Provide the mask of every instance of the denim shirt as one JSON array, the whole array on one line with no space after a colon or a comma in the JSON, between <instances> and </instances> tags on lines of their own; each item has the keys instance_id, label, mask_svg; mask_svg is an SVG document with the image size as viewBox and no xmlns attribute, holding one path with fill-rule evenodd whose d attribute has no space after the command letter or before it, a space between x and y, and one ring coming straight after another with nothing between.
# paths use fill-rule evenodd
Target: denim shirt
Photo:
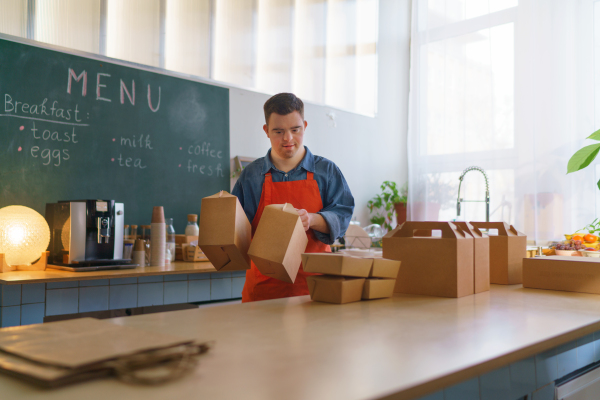
<instances>
[{"instance_id":1,"label":"denim shirt","mask_svg":"<svg viewBox=\"0 0 600 400\"><path fill-rule=\"evenodd\" d=\"M270 157L271 149L266 156L258 159L247 166L242 172L232 191L233 195L237 196L248 218L252 222L259 206L266 173L271 171L273 182L306 180L308 171L313 172L318 185L323 205L323 209L318 212L325 220L329 228L330 234L314 231L317 239L326 244L331 244L338 238L344 235L351 219L354 207L354 200L346 181L338 167L331 161L322 157L313 155L305 145L306 152L302 161L296 168L286 173L275 168Z\"/></svg>"}]
</instances>

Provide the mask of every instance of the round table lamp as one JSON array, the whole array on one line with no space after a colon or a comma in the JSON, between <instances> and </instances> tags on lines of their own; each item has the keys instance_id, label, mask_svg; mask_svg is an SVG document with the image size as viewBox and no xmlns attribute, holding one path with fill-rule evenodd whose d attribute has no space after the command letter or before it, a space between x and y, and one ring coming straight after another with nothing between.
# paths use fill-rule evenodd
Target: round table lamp
<instances>
[{"instance_id":1,"label":"round table lamp","mask_svg":"<svg viewBox=\"0 0 600 400\"><path fill-rule=\"evenodd\" d=\"M30 265L41 257L46 250L50 240L50 232L48 224L42 215L32 209L22 206L8 206L0 209L0 254L4 254L4 260L10 267L26 266Z\"/></svg>"}]
</instances>

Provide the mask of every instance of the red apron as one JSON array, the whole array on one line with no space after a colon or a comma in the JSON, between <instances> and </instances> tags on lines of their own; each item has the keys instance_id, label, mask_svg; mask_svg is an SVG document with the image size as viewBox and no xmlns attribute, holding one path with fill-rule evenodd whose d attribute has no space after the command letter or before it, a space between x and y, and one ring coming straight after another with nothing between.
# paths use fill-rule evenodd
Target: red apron
<instances>
[{"instance_id":1,"label":"red apron","mask_svg":"<svg viewBox=\"0 0 600 400\"><path fill-rule=\"evenodd\" d=\"M314 178L314 173L307 171L307 180L273 182L270 172L266 174L260 201L257 211L252 223L252 235L256 230L265 206L272 204L278 204L291 203L296 209L304 209L310 213L316 213L323 208L320 192L317 182ZM294 284L263 276L252 261L251 269L246 271L246 279L242 294L242 302L247 302L305 295L309 294L306 278L311 273L305 273L301 264ZM330 247L317 239L312 229L307 230L308 242L305 252L310 253L331 252Z\"/></svg>"}]
</instances>

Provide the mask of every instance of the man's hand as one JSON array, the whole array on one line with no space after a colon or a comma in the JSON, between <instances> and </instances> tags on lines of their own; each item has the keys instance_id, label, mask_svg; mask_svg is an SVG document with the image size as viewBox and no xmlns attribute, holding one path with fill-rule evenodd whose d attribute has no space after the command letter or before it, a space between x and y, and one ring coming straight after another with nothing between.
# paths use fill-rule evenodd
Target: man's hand
<instances>
[{"instance_id":1,"label":"man's hand","mask_svg":"<svg viewBox=\"0 0 600 400\"><path fill-rule=\"evenodd\" d=\"M311 226L310 227L311 220L311 214L309 213L304 209L297 209L298 213L301 219L303 226L306 232Z\"/></svg>"},{"instance_id":2,"label":"man's hand","mask_svg":"<svg viewBox=\"0 0 600 400\"><path fill-rule=\"evenodd\" d=\"M299 215L303 224L305 231L311 228L314 230L324 233L329 233L329 228L324 218L320 214L314 213L309 213L304 209L296 209Z\"/></svg>"}]
</instances>

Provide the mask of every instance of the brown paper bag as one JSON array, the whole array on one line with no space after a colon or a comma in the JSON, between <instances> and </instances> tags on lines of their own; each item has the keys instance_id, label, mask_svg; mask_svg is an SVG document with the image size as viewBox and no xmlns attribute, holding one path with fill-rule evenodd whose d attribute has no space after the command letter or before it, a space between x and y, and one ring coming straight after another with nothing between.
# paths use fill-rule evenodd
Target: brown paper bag
<instances>
[{"instance_id":1,"label":"brown paper bag","mask_svg":"<svg viewBox=\"0 0 600 400\"><path fill-rule=\"evenodd\" d=\"M112 374L134 381L137 371L171 360L182 361L181 357L192 347L207 349L206 345L197 345L191 337L187 338L140 330L90 318L82 318L71 320L0 329L0 371L40 385L53 387ZM173 372L180 375L182 370Z\"/></svg>"},{"instance_id":2,"label":"brown paper bag","mask_svg":"<svg viewBox=\"0 0 600 400\"><path fill-rule=\"evenodd\" d=\"M251 239L251 225L237 197L226 192L222 191L214 195L203 198L201 204L200 224L199 229L198 244L206 256L217 270L224 271L246 270L250 268L250 260L248 255Z\"/></svg>"},{"instance_id":3,"label":"brown paper bag","mask_svg":"<svg viewBox=\"0 0 600 400\"><path fill-rule=\"evenodd\" d=\"M308 239L299 215L290 203L275 205L269 205L265 207L250 247L248 254L260 272L265 276L275 278L288 283L294 283L301 264L301 255L305 250L308 243Z\"/></svg>"}]
</instances>

